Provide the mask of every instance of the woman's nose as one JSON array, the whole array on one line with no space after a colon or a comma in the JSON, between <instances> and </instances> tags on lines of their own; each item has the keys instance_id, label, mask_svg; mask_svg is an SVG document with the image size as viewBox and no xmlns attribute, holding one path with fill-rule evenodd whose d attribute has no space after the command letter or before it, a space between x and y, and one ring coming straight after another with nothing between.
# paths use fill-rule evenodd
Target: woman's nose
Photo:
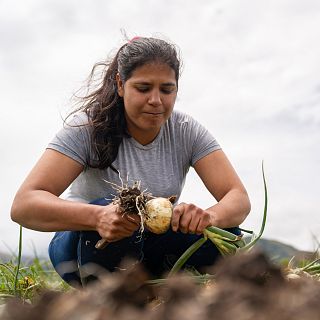
<instances>
[{"instance_id":1,"label":"woman's nose","mask_svg":"<svg viewBox=\"0 0 320 320\"><path fill-rule=\"evenodd\" d=\"M148 102L149 104L154 106L158 106L162 104L160 92L158 89L155 89L151 91L150 94Z\"/></svg>"}]
</instances>

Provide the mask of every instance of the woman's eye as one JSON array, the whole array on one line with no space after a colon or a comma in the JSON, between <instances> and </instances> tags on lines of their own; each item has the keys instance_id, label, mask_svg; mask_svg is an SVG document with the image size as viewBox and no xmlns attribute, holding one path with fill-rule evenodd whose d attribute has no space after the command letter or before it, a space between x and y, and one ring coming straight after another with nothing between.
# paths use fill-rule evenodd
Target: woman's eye
<instances>
[{"instance_id":1,"label":"woman's eye","mask_svg":"<svg viewBox=\"0 0 320 320\"><path fill-rule=\"evenodd\" d=\"M170 88L164 88L160 90L165 94L170 94L174 92L174 89Z\"/></svg>"},{"instance_id":2,"label":"woman's eye","mask_svg":"<svg viewBox=\"0 0 320 320\"><path fill-rule=\"evenodd\" d=\"M140 92L147 92L149 89L149 87L136 87L136 89Z\"/></svg>"}]
</instances>

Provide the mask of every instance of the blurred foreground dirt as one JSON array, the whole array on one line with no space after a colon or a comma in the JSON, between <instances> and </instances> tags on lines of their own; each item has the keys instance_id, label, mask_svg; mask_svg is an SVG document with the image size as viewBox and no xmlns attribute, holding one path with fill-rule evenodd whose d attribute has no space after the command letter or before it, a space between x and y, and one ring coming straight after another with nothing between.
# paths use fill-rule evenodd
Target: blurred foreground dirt
<instances>
[{"instance_id":1,"label":"blurred foreground dirt","mask_svg":"<svg viewBox=\"0 0 320 320\"><path fill-rule=\"evenodd\" d=\"M320 281L305 277L287 280L280 269L269 262L263 254L257 252L223 259L208 273L216 274L216 279L205 285L197 285L190 277L178 276L169 279L164 286L152 286L144 284L148 277L138 265L126 271L112 274L105 277L84 289L71 291L66 293L54 292L45 292L40 295L38 302L33 305L24 304L16 300L9 301L0 319L35 320L50 320L57 319L62 320L83 319L98 320L107 319L128 320L165 319L202 320L212 319L227 320L233 319L242 320L254 319L259 320L288 320L320 320Z\"/></svg>"}]
</instances>

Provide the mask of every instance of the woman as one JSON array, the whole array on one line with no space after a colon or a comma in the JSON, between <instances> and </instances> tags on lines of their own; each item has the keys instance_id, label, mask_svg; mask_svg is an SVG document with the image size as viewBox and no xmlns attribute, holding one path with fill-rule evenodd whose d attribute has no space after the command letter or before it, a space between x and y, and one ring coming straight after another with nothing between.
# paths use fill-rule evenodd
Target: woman
<instances>
[{"instance_id":1,"label":"woman","mask_svg":"<svg viewBox=\"0 0 320 320\"><path fill-rule=\"evenodd\" d=\"M196 241L207 226L213 225L222 228L229 228L236 233L240 231L235 227L242 223L250 210L250 204L246 190L218 143L205 128L189 116L173 109L178 89L180 63L175 46L159 39L139 37L133 39L121 47L112 61L95 65L91 77L100 66L104 68L103 78L98 88L84 98L82 107L73 113L73 117L55 137L18 191L13 203L11 213L12 219L27 228L42 231L58 231L50 244L49 253L53 264L64 279L69 282L80 280L77 272L58 269L62 262L77 261L77 267L92 262L110 271L114 271L124 257L130 255L142 262L150 273L159 275L166 271L191 244ZM178 200L190 165L192 166L217 202L207 209L203 209L191 203L176 203L173 210L172 227L165 235L155 235L146 231L141 238L138 232L140 220L137 215L120 212L119 207L110 201L114 192L112 183L121 185L121 177L129 177L129 181L141 180L141 188L146 189L155 196L168 197L176 194ZM207 242L187 263L197 268L212 264L219 254L212 244ZM96 250L94 244L102 237L110 243L104 250ZM58 197L70 186L65 199Z\"/></svg>"}]
</instances>

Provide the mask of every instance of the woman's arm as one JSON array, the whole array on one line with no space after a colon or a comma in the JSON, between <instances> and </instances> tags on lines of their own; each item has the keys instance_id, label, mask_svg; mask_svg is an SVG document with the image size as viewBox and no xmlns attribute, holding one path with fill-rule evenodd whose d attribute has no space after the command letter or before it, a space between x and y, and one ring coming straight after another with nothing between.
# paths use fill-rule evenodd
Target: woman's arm
<instances>
[{"instance_id":1,"label":"woman's arm","mask_svg":"<svg viewBox=\"0 0 320 320\"><path fill-rule=\"evenodd\" d=\"M16 195L11 208L11 219L25 227L35 230L42 231L77 230L97 230L101 236L111 241L114 241L130 235L137 227L133 222L126 219L118 211L118 206L110 205L103 207L60 199L59 197L79 174L83 171L83 165L57 151L47 149L21 186Z\"/></svg>"},{"instance_id":2,"label":"woman's arm","mask_svg":"<svg viewBox=\"0 0 320 320\"><path fill-rule=\"evenodd\" d=\"M194 167L197 173L209 191L218 202L210 208L203 210L195 205L182 203L175 207L172 222L173 231L179 229L183 232L200 233L209 225L213 225L221 228L225 228L237 226L242 223L250 211L250 203L247 192L235 171L226 156L222 150L218 150L211 153L196 162Z\"/></svg>"}]
</instances>

